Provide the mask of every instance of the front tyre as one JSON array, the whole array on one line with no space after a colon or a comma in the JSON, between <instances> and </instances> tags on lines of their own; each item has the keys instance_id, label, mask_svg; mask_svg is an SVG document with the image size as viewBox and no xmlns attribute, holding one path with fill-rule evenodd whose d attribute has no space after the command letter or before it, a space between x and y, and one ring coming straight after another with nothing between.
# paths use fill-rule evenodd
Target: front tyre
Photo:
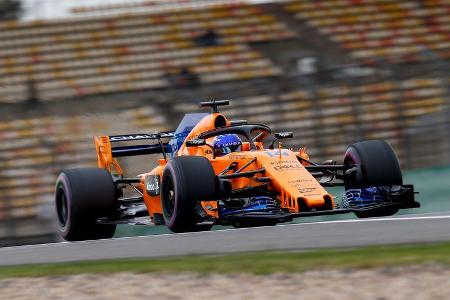
<instances>
[{"instance_id":1,"label":"front tyre","mask_svg":"<svg viewBox=\"0 0 450 300\"><path fill-rule=\"evenodd\" d=\"M379 186L403 185L402 175L397 156L391 146L384 141L378 140L371 140L357 143L349 146L344 157L344 163L347 167L360 166L351 176L345 179L345 189L372 187ZM398 210L398 208L386 207L365 211L355 212L357 217L362 218L388 216L395 214Z\"/></svg>"},{"instance_id":2,"label":"front tyre","mask_svg":"<svg viewBox=\"0 0 450 300\"><path fill-rule=\"evenodd\" d=\"M207 158L198 156L182 156L174 158L167 163L162 176L161 185L161 198L163 211L164 221L167 227L174 232L183 232L205 230L209 230L212 226L198 226L197 223L202 221L198 211L199 207L199 201L214 200L217 194L218 185L214 171L211 164Z\"/></svg>"},{"instance_id":3,"label":"front tyre","mask_svg":"<svg viewBox=\"0 0 450 300\"><path fill-rule=\"evenodd\" d=\"M65 240L70 241L89 240L111 238L114 234L116 228L116 224L97 224L97 219L101 218L114 219L116 215L117 203L117 197L115 185L109 172L103 169L94 168L67 169L60 173L56 183L55 198L56 211L58 222L58 228L61 235Z\"/></svg>"}]
</instances>

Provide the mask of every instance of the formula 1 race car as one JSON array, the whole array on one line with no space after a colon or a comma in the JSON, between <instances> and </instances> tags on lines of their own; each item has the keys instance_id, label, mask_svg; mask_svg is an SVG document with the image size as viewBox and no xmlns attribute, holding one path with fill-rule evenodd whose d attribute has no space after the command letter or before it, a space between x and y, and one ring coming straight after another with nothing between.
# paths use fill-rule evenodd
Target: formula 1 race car
<instances>
[{"instance_id":1,"label":"formula 1 race car","mask_svg":"<svg viewBox=\"0 0 450 300\"><path fill-rule=\"evenodd\" d=\"M297 152L282 147L281 140L293 137L292 132L272 133L268 126L260 124L251 124L244 120L230 120L218 111L218 106L230 104L228 100L201 102L201 107L211 107L212 113L200 113L186 114L175 131L152 134L134 134L94 137L99 168L86 168L63 170L56 181L55 202L61 235L66 241L108 238L112 237L118 224L145 224L164 225L174 232L208 230L215 224L243 227L270 225L291 221L295 218L322 215L353 213L362 218L392 215L400 209L420 207L414 199L413 185L403 185L402 175L397 158L393 150L386 142L377 140L359 142L349 146L343 158L343 165L330 160L320 164L312 163L303 147ZM133 177L125 177L116 158L120 157L162 153L157 166L150 172ZM335 204L335 199L324 187L345 186L345 191L341 205ZM134 195L124 196L127 188L136 191ZM150 144L136 141L151 140Z\"/></svg>"}]
</instances>

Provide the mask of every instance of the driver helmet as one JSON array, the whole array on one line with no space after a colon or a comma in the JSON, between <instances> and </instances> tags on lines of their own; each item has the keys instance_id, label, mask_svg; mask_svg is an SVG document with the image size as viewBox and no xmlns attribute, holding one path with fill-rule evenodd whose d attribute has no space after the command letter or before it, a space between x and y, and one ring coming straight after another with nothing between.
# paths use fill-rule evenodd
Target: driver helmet
<instances>
[{"instance_id":1,"label":"driver helmet","mask_svg":"<svg viewBox=\"0 0 450 300\"><path fill-rule=\"evenodd\" d=\"M223 134L225 135L220 135L215 137L213 143L214 152L216 156L219 156L231 153L237 151L241 151L242 143L242 142L238 135L234 134Z\"/></svg>"}]
</instances>

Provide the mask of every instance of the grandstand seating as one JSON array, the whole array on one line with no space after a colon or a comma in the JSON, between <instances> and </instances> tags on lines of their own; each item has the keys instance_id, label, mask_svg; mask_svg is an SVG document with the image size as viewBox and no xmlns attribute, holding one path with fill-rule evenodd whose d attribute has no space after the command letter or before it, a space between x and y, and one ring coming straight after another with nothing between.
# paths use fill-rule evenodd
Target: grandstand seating
<instances>
[{"instance_id":1,"label":"grandstand seating","mask_svg":"<svg viewBox=\"0 0 450 300\"><path fill-rule=\"evenodd\" d=\"M247 43L285 39L295 35L286 26L267 14L258 6L237 5L179 12L163 15L143 13L113 17L92 17L66 21L39 21L27 23L0 23L0 37L2 41L0 48L0 102L14 102L26 99L30 80L36 85L41 100L47 100L104 93L168 87L167 72L172 68L189 67L199 76L200 81L205 83L281 75L281 70L273 65L271 61L249 47ZM207 30L214 30L220 37L219 46L199 47L194 40Z\"/></svg>"},{"instance_id":2,"label":"grandstand seating","mask_svg":"<svg viewBox=\"0 0 450 300\"><path fill-rule=\"evenodd\" d=\"M310 1L297 0L286 5L286 9L294 13L297 18L304 20L310 25L318 29L320 33L327 35L330 39L339 43L341 47L349 51L354 58L368 60L386 59L397 62L408 62L428 59L430 50L440 58L448 58L450 46L450 20L449 16L450 6L449 1L405 1L383 0L344 0Z\"/></svg>"},{"instance_id":3,"label":"grandstand seating","mask_svg":"<svg viewBox=\"0 0 450 300\"><path fill-rule=\"evenodd\" d=\"M117 113L104 113L62 117L44 117L28 119L20 119L8 122L0 122L0 228L3 221L14 222L18 224L24 220L49 218L43 212L48 211L48 207L52 205L54 185L57 175L63 168L80 167L91 167L96 166L96 157L92 138L94 135L124 133L121 123L114 122L118 118L127 125L127 131L144 132L151 130L165 130L165 118L158 115L152 107L147 106L141 108L125 110ZM0 235L0 239L4 237Z\"/></svg>"}]
</instances>

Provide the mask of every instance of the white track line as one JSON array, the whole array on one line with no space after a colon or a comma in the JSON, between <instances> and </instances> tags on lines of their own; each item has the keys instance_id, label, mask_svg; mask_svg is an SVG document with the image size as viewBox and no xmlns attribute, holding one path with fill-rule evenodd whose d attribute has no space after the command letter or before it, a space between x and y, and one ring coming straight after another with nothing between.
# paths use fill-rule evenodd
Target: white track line
<instances>
[{"instance_id":1,"label":"white track line","mask_svg":"<svg viewBox=\"0 0 450 300\"><path fill-rule=\"evenodd\" d=\"M314 222L310 223L288 224L291 225L306 225L327 224L348 223L370 222L392 221L405 221L420 220L441 219L450 219L450 215L440 216L420 216L408 217L406 214L405 217L388 217L380 218L364 219L360 219L354 220L356 219L346 220L324 221ZM288 226L287 224L285 225L277 225L280 226Z\"/></svg>"},{"instance_id":2,"label":"white track line","mask_svg":"<svg viewBox=\"0 0 450 300\"><path fill-rule=\"evenodd\" d=\"M392 218L401 218L405 217L420 216L436 215L437 216L445 216L450 215L450 211L440 211L438 212L427 212L423 213L405 214L401 214L392 216Z\"/></svg>"}]
</instances>

